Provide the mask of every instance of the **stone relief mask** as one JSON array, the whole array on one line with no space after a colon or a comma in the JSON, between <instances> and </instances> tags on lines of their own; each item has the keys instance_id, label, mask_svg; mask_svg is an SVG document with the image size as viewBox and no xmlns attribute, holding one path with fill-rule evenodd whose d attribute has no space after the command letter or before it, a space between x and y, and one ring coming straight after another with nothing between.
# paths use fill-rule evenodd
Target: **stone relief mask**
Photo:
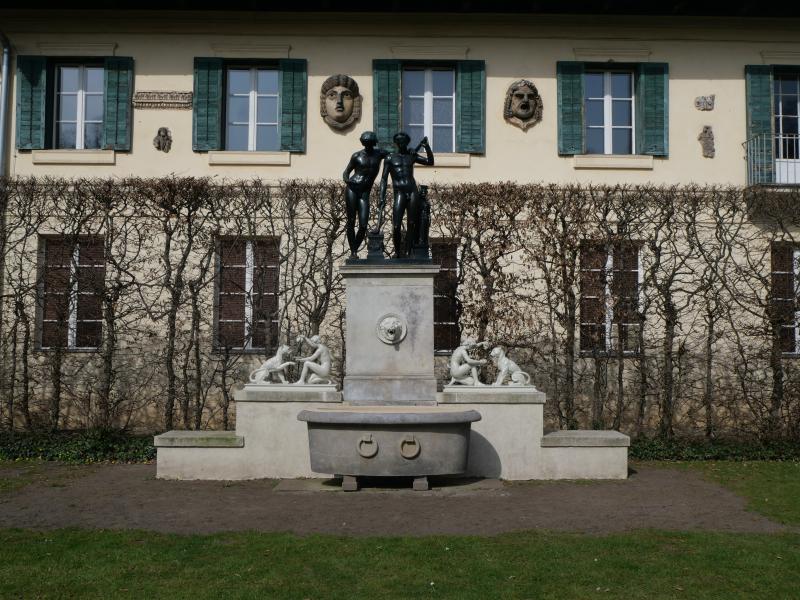
<instances>
[{"instance_id":1,"label":"stone relief mask","mask_svg":"<svg viewBox=\"0 0 800 600\"><path fill-rule=\"evenodd\" d=\"M504 117L506 121L524 130L536 124L542 119L543 105L542 100L535 85L529 80L522 79L512 83L509 87L506 96L504 108Z\"/></svg>"},{"instance_id":2,"label":"stone relief mask","mask_svg":"<svg viewBox=\"0 0 800 600\"><path fill-rule=\"evenodd\" d=\"M403 340L406 334L406 329L404 321L398 315L388 314L381 318L378 323L377 330L378 338L385 343L392 345L398 343Z\"/></svg>"},{"instance_id":3,"label":"stone relief mask","mask_svg":"<svg viewBox=\"0 0 800 600\"><path fill-rule=\"evenodd\" d=\"M157 134L153 140L153 145L158 150L167 153L171 150L172 138L170 130L166 127L160 127L157 132Z\"/></svg>"},{"instance_id":4,"label":"stone relief mask","mask_svg":"<svg viewBox=\"0 0 800 600\"><path fill-rule=\"evenodd\" d=\"M361 117L362 98L359 92L358 84L350 76L339 74L327 78L321 87L320 98L320 107L321 115L327 124L336 129L345 129Z\"/></svg>"}]
</instances>

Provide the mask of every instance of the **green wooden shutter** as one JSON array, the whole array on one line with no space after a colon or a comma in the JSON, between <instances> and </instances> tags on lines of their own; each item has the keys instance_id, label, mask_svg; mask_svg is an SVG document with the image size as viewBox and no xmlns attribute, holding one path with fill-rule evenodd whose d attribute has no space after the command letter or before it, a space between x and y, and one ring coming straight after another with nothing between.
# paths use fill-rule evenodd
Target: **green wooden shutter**
<instances>
[{"instance_id":1,"label":"green wooden shutter","mask_svg":"<svg viewBox=\"0 0 800 600\"><path fill-rule=\"evenodd\" d=\"M105 99L104 126L102 148L123 151L131 151L131 103L133 87L133 59L129 57L105 57L104 64Z\"/></svg>"},{"instance_id":2,"label":"green wooden shutter","mask_svg":"<svg viewBox=\"0 0 800 600\"><path fill-rule=\"evenodd\" d=\"M745 69L747 124L747 157L749 168L749 183L754 184L774 182L773 109L773 68L768 65L746 65Z\"/></svg>"},{"instance_id":3,"label":"green wooden shutter","mask_svg":"<svg viewBox=\"0 0 800 600\"><path fill-rule=\"evenodd\" d=\"M639 154L659 156L668 156L668 63L640 63L637 70L636 93L636 139L635 152Z\"/></svg>"},{"instance_id":4,"label":"green wooden shutter","mask_svg":"<svg viewBox=\"0 0 800 600\"><path fill-rule=\"evenodd\" d=\"M194 151L222 150L223 59L219 58L195 58L194 63L193 123L193 137L192 146Z\"/></svg>"},{"instance_id":5,"label":"green wooden shutter","mask_svg":"<svg viewBox=\"0 0 800 600\"><path fill-rule=\"evenodd\" d=\"M584 63L572 61L558 61L557 66L558 133L558 151L560 155L568 155L583 154L585 150L584 129Z\"/></svg>"},{"instance_id":6,"label":"green wooden shutter","mask_svg":"<svg viewBox=\"0 0 800 600\"><path fill-rule=\"evenodd\" d=\"M306 152L306 119L307 79L307 61L303 59L283 59L279 62L281 81L280 85L281 121L280 129L281 145L281 150L295 152Z\"/></svg>"},{"instance_id":7,"label":"green wooden shutter","mask_svg":"<svg viewBox=\"0 0 800 600\"><path fill-rule=\"evenodd\" d=\"M47 58L40 56L25 56L19 55L17 60L16 145L18 149L44 149L45 145L46 125L47 85Z\"/></svg>"},{"instance_id":8,"label":"green wooden shutter","mask_svg":"<svg viewBox=\"0 0 800 600\"><path fill-rule=\"evenodd\" d=\"M456 93L456 151L466 153L485 153L485 62L481 60L466 60L457 62Z\"/></svg>"},{"instance_id":9,"label":"green wooden shutter","mask_svg":"<svg viewBox=\"0 0 800 600\"><path fill-rule=\"evenodd\" d=\"M380 148L391 149L393 136L401 130L400 104L401 100L401 64L399 60L377 59L373 61L373 127L378 139Z\"/></svg>"}]
</instances>

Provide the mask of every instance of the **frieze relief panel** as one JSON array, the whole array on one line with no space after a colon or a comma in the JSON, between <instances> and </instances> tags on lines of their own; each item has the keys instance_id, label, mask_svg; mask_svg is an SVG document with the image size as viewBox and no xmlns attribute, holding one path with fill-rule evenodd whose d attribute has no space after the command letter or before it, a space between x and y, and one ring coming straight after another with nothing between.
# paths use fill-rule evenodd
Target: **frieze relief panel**
<instances>
[{"instance_id":1,"label":"frieze relief panel","mask_svg":"<svg viewBox=\"0 0 800 600\"><path fill-rule=\"evenodd\" d=\"M188 110L192 109L193 92L189 91L138 91L134 93L132 104L136 109L171 109Z\"/></svg>"}]
</instances>

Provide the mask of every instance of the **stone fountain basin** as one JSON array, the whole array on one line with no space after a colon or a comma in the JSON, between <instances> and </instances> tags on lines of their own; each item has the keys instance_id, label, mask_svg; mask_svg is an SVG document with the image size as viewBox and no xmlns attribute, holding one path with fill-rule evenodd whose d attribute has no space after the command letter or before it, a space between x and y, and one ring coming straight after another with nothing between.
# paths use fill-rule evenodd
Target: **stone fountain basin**
<instances>
[{"instance_id":1,"label":"stone fountain basin","mask_svg":"<svg viewBox=\"0 0 800 600\"><path fill-rule=\"evenodd\" d=\"M434 475L459 474L466 471L471 423L482 419L477 411L434 406L343 406L300 411L297 418L308 423L311 470L318 473L355 476L403 476L420 477Z\"/></svg>"}]
</instances>

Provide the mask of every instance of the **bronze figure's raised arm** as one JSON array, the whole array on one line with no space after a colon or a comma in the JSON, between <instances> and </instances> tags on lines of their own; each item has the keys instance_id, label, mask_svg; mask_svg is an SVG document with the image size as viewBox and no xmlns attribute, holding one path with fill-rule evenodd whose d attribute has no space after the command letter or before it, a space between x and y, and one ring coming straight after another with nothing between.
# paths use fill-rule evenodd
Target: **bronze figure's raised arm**
<instances>
[{"instance_id":1,"label":"bronze figure's raised arm","mask_svg":"<svg viewBox=\"0 0 800 600\"><path fill-rule=\"evenodd\" d=\"M420 235L424 201L420 194L413 174L414 164L420 164L430 166L434 165L434 154L425 136L413 151L408 148L410 137L406 132L398 132L393 139L398 151L389 154L385 159L380 186L379 229L382 228L388 178L391 176L393 188L392 233L396 258L408 257L421 243ZM407 221L407 232L404 240L402 234L402 221L405 214ZM425 149L425 157L418 154L421 149Z\"/></svg>"},{"instance_id":2,"label":"bronze figure's raised arm","mask_svg":"<svg viewBox=\"0 0 800 600\"><path fill-rule=\"evenodd\" d=\"M386 153L377 148L377 137L373 131L366 131L361 135L360 140L365 149L353 153L343 173L343 179L346 184L345 198L347 215L347 238L352 258L357 258L357 252L363 241L367 231L369 215L369 195L380 168L380 164ZM355 226L356 216L358 220L358 229L357 233Z\"/></svg>"}]
</instances>

